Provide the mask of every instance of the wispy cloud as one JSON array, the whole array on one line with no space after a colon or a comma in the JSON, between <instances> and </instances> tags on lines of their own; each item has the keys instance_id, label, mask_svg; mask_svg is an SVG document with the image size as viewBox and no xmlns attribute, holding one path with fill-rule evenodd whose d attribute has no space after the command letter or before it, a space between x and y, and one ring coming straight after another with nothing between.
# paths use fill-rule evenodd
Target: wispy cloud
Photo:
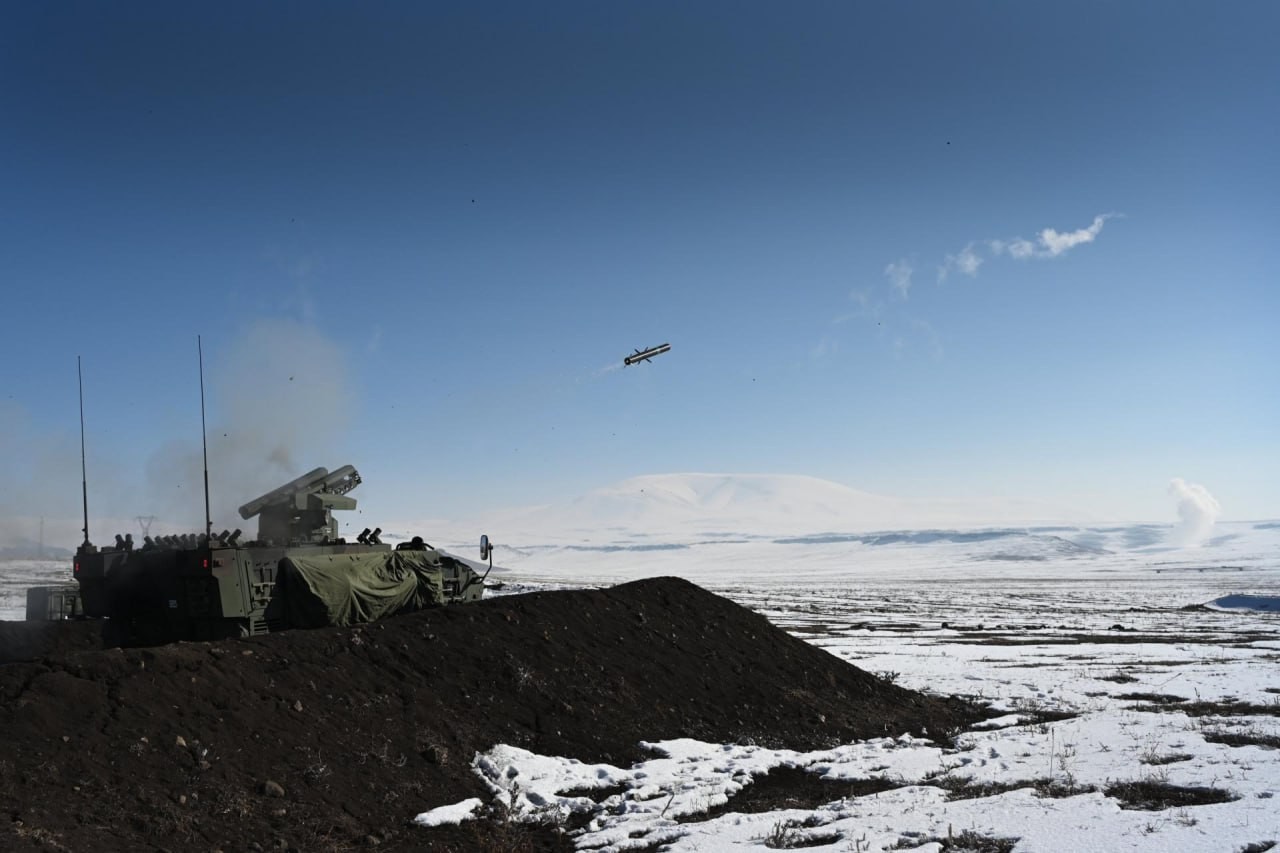
<instances>
[{"instance_id":1,"label":"wispy cloud","mask_svg":"<svg viewBox=\"0 0 1280 853\"><path fill-rule=\"evenodd\" d=\"M987 244L993 255L1007 254L1015 259L1038 258L1054 258L1077 246L1093 242L1101 232L1106 221L1118 215L1113 213L1096 215L1089 226L1068 232L1060 232L1053 228L1046 228L1040 231L1033 242L1020 237L1009 240L989 239Z\"/></svg>"},{"instance_id":2,"label":"wispy cloud","mask_svg":"<svg viewBox=\"0 0 1280 853\"><path fill-rule=\"evenodd\" d=\"M944 354L942 343L940 337L932 325L926 320L912 317L908 319L911 327L928 341L930 348L935 359L941 359Z\"/></svg>"},{"instance_id":3,"label":"wispy cloud","mask_svg":"<svg viewBox=\"0 0 1280 853\"><path fill-rule=\"evenodd\" d=\"M890 341L892 353L895 359L902 359L909 351L914 353L927 349L935 361L941 361L945 355L941 338L930 322L918 317L903 315L903 322L895 324Z\"/></svg>"},{"instance_id":4,"label":"wispy cloud","mask_svg":"<svg viewBox=\"0 0 1280 853\"><path fill-rule=\"evenodd\" d=\"M1015 259L1024 259L1034 256L1036 251L1034 243L1022 238L1016 238L1011 240L993 239L985 241L992 256L999 256L1006 253Z\"/></svg>"},{"instance_id":5,"label":"wispy cloud","mask_svg":"<svg viewBox=\"0 0 1280 853\"><path fill-rule=\"evenodd\" d=\"M837 326L856 320L875 320L877 337L890 345L895 357L901 357L910 349L928 349L938 360L944 356L942 337L928 321L906 315L913 306L924 308L919 299L911 302L910 294L916 269L914 262L909 255L886 265L882 273L888 283L855 288L849 292L850 309L833 317L830 325ZM954 253L945 255L937 268L937 281L940 285L955 274L976 278L985 263L1004 256L1017 260L1056 258L1079 246L1096 241L1108 220L1124 216L1119 213L1097 214L1087 227L1066 231L1045 227L1031 239L1020 237L972 240ZM822 338L809 349L814 358L828 357L837 350L838 339ZM929 297L927 291L923 297L926 305Z\"/></svg>"},{"instance_id":6,"label":"wispy cloud","mask_svg":"<svg viewBox=\"0 0 1280 853\"><path fill-rule=\"evenodd\" d=\"M1104 224L1109 215L1101 215L1094 218L1091 226L1071 232L1061 233L1051 228L1044 229L1039 236L1040 241L1051 256L1056 256L1077 245L1092 242L1102 230Z\"/></svg>"},{"instance_id":7,"label":"wispy cloud","mask_svg":"<svg viewBox=\"0 0 1280 853\"><path fill-rule=\"evenodd\" d=\"M811 347L810 354L811 358L815 360L820 360L835 353L839 348L838 342L830 336L823 336L818 342Z\"/></svg>"},{"instance_id":8,"label":"wispy cloud","mask_svg":"<svg viewBox=\"0 0 1280 853\"><path fill-rule=\"evenodd\" d=\"M862 318L875 319L879 322L884 305L883 300L872 298L873 292L871 287L852 290L849 295L850 302L856 307L852 310L836 315L832 320L832 325L839 325L854 319Z\"/></svg>"},{"instance_id":9,"label":"wispy cloud","mask_svg":"<svg viewBox=\"0 0 1280 853\"><path fill-rule=\"evenodd\" d=\"M938 283L943 283L953 270L971 277L976 277L979 268L984 261L974 250L975 244L971 242L967 245L957 254L946 256L943 263L938 269Z\"/></svg>"},{"instance_id":10,"label":"wispy cloud","mask_svg":"<svg viewBox=\"0 0 1280 853\"><path fill-rule=\"evenodd\" d=\"M906 300L911 286L911 279L914 271L909 261L902 259L895 263L891 263L885 268L884 273L889 280L891 287L898 291L902 299Z\"/></svg>"},{"instance_id":11,"label":"wispy cloud","mask_svg":"<svg viewBox=\"0 0 1280 853\"><path fill-rule=\"evenodd\" d=\"M1058 257L1074 247L1094 241L1101 232L1107 220L1120 215L1113 213L1096 215L1091 224L1086 227L1071 231L1061 232L1053 228L1042 229L1033 240L1020 237L1004 239L993 239L971 242L957 253L946 255L938 270L937 282L941 285L954 271L975 278L984 260L982 248L993 258L1005 255L1017 260Z\"/></svg>"}]
</instances>

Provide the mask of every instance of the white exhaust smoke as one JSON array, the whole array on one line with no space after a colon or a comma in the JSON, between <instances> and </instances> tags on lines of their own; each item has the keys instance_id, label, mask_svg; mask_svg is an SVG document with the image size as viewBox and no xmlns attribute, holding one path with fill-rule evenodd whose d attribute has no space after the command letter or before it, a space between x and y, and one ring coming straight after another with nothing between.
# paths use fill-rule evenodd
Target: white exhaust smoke
<instances>
[{"instance_id":1,"label":"white exhaust smoke","mask_svg":"<svg viewBox=\"0 0 1280 853\"><path fill-rule=\"evenodd\" d=\"M1198 545L1208 538L1221 511L1219 503L1203 485L1188 483L1180 478L1172 478L1168 492L1177 499L1177 510L1181 520L1174 534L1181 545Z\"/></svg>"}]
</instances>

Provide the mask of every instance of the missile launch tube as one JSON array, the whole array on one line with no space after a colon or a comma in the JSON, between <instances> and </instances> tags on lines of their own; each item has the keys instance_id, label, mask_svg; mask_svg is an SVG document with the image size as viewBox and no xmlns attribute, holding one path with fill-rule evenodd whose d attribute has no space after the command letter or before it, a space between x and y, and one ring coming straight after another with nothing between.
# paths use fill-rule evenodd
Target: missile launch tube
<instances>
[{"instance_id":1,"label":"missile launch tube","mask_svg":"<svg viewBox=\"0 0 1280 853\"><path fill-rule=\"evenodd\" d=\"M303 490L321 485L329 474L327 468L319 467L282 486L275 489L240 507L239 512L242 518L247 520L257 514L268 505L276 501Z\"/></svg>"}]
</instances>

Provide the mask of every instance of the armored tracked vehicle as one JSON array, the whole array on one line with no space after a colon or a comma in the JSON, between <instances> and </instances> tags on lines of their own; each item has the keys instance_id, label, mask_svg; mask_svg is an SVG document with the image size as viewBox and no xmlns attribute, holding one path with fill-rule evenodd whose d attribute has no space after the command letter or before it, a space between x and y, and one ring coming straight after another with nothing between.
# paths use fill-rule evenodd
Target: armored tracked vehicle
<instances>
[{"instance_id":1,"label":"armored tracked vehicle","mask_svg":"<svg viewBox=\"0 0 1280 853\"><path fill-rule=\"evenodd\" d=\"M364 531L351 543L340 537L333 511L354 509L357 501L348 495L362 480L355 468L347 464L331 473L322 466L239 507L242 519L258 518L258 538L241 543L241 531L149 537L136 549L131 536L116 536L115 546L99 549L85 541L75 555L74 576L79 586L79 606L84 616L105 618L103 634L106 645L150 645L180 640L204 640L256 635L279 630L360 623L424 608L480 599L486 579L466 562L432 548L418 537L393 547L380 540L381 529ZM481 555L492 563L488 537L481 537Z\"/></svg>"}]
</instances>

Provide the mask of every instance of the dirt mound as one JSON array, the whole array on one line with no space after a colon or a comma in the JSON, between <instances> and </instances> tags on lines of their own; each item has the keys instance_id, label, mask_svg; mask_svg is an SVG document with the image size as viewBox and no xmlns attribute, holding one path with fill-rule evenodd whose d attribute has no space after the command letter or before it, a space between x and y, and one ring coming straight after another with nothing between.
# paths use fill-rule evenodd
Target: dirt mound
<instances>
[{"instance_id":1,"label":"dirt mound","mask_svg":"<svg viewBox=\"0 0 1280 853\"><path fill-rule=\"evenodd\" d=\"M501 741L544 753L622 764L642 758L637 742L685 736L720 742L745 741L803 749L909 731L940 734L973 720L974 708L894 687L784 632L759 615L680 579L662 578L597 590L536 593L417 613L361 627L296 631L248 640L182 644L151 649L72 651L0 668L0 807L9 813L0 846L106 850L427 848L445 841L407 822L422 810L487 793L468 767L474 753Z\"/></svg>"},{"instance_id":2,"label":"dirt mound","mask_svg":"<svg viewBox=\"0 0 1280 853\"><path fill-rule=\"evenodd\" d=\"M43 657L61 655L74 651L98 649L102 646L99 624L91 621L34 622L16 621L0 621L0 664L32 660Z\"/></svg>"}]
</instances>

